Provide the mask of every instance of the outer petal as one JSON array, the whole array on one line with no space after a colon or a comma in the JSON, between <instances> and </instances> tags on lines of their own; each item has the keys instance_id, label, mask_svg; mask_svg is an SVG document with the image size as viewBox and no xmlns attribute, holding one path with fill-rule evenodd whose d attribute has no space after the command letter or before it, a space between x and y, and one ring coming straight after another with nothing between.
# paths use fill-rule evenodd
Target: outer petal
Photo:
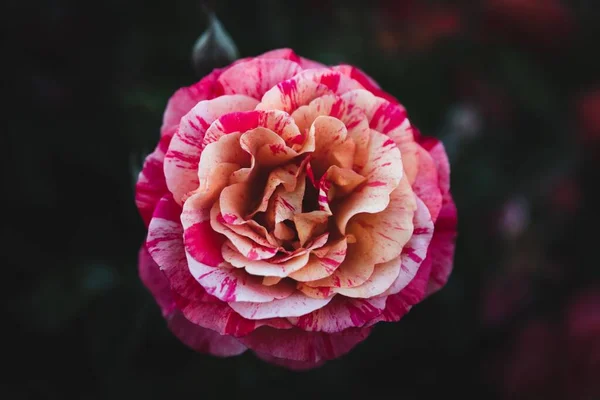
<instances>
[{"instance_id":1,"label":"outer petal","mask_svg":"<svg viewBox=\"0 0 600 400\"><path fill-rule=\"evenodd\" d=\"M394 104L399 104L399 101L394 97L381 89L375 80L369 76L363 71L356 67L350 65L342 64L337 66L332 67L332 69L338 71L351 78L355 80L359 83L366 89L372 93L376 96L385 99Z\"/></svg>"},{"instance_id":2,"label":"outer petal","mask_svg":"<svg viewBox=\"0 0 600 400\"><path fill-rule=\"evenodd\" d=\"M191 301L177 300L177 304L186 318L191 322L202 327L210 329L224 335L230 335L236 337L246 336L260 326L268 326L278 330L281 329L289 329L292 325L287 321L283 319L269 319L258 321L249 320L242 317L230 308L228 304L223 302L207 303L203 303Z\"/></svg>"},{"instance_id":3,"label":"outer petal","mask_svg":"<svg viewBox=\"0 0 600 400\"><path fill-rule=\"evenodd\" d=\"M235 356L243 353L247 348L232 336L222 335L210 329L204 328L194 324L185 318L181 312L177 312L168 317L168 324L171 331L187 346L197 351L220 357L224 357Z\"/></svg>"},{"instance_id":4,"label":"outer petal","mask_svg":"<svg viewBox=\"0 0 600 400\"><path fill-rule=\"evenodd\" d=\"M442 142L434 138L420 137L420 145L427 150L428 150L437 167L439 187L443 197L441 210L435 225L435 230L429 250L427 258L431 258L432 266L431 279L428 285L427 292L427 296L435 292L445 285L452 270L457 232L457 210L450 192L450 165Z\"/></svg>"},{"instance_id":5,"label":"outer petal","mask_svg":"<svg viewBox=\"0 0 600 400\"><path fill-rule=\"evenodd\" d=\"M305 105L314 99L327 93L336 94L341 94L354 89L361 89L362 87L359 83L338 72L327 69L308 69L298 74L290 79L279 83L271 89L266 92L257 108L261 110L277 109L291 113L300 106Z\"/></svg>"},{"instance_id":6,"label":"outer petal","mask_svg":"<svg viewBox=\"0 0 600 400\"><path fill-rule=\"evenodd\" d=\"M256 58L245 62L237 63L221 74L218 79L222 86L225 94L243 94L254 98L260 100L265 92L280 82L288 79L299 73L303 69L295 62L282 59L260 58Z\"/></svg>"},{"instance_id":7,"label":"outer petal","mask_svg":"<svg viewBox=\"0 0 600 400\"><path fill-rule=\"evenodd\" d=\"M423 148L429 152L436 166L438 174L438 181L440 190L442 195L446 195L450 189L450 167L449 162L443 143L437 139L429 137L420 136L419 143Z\"/></svg>"},{"instance_id":8,"label":"outer petal","mask_svg":"<svg viewBox=\"0 0 600 400\"><path fill-rule=\"evenodd\" d=\"M245 345L258 353L268 354L278 358L315 363L336 358L345 354L366 338L370 332L369 328L349 329L339 333L330 334L319 332L307 332L297 329L279 330L267 327L263 327L256 330L251 334L239 339Z\"/></svg>"},{"instance_id":9,"label":"outer petal","mask_svg":"<svg viewBox=\"0 0 600 400\"><path fill-rule=\"evenodd\" d=\"M308 331L321 331L330 333L341 332L349 328L357 327L361 327L381 315L385 308L386 298L362 299L352 299L341 296L335 296L333 300L326 306L311 313L297 318L289 318L290 322L302 329Z\"/></svg>"},{"instance_id":10,"label":"outer petal","mask_svg":"<svg viewBox=\"0 0 600 400\"><path fill-rule=\"evenodd\" d=\"M420 302L424 297L431 270L431 263L426 259L422 264L412 281L398 293L387 297L385 310L381 315L367 324L369 326L381 321L394 322L399 320L410 310L412 306Z\"/></svg>"},{"instance_id":11,"label":"outer petal","mask_svg":"<svg viewBox=\"0 0 600 400\"><path fill-rule=\"evenodd\" d=\"M318 299L310 298L298 291L286 298L265 303L241 302L235 302L229 303L230 307L245 318L256 320L268 318L285 317L297 317L317 310L327 305L331 300L331 298L325 299Z\"/></svg>"},{"instance_id":12,"label":"outer petal","mask_svg":"<svg viewBox=\"0 0 600 400\"><path fill-rule=\"evenodd\" d=\"M205 289L208 293L223 301L229 302L236 301L267 302L288 297L294 292L294 286L284 280L275 285L269 286L262 285L262 278L250 275L242 270L224 267L214 268L206 265L194 259L188 251L186 253L189 269L192 274Z\"/></svg>"},{"instance_id":13,"label":"outer petal","mask_svg":"<svg viewBox=\"0 0 600 400\"><path fill-rule=\"evenodd\" d=\"M426 206L421 200L417 199L417 209L414 216L414 228L413 235L407 244L403 248L401 256L401 269L400 273L390 288L381 295L383 296L397 293L409 284L416 275L427 254L428 248L430 244L433 232L433 222Z\"/></svg>"},{"instance_id":14,"label":"outer petal","mask_svg":"<svg viewBox=\"0 0 600 400\"><path fill-rule=\"evenodd\" d=\"M188 268L183 243L183 229L180 221L181 207L177 205L170 194L166 194L158 203L148 230L146 246L149 252L169 281L172 291L180 297L193 301L212 301L217 300L207 294L191 275Z\"/></svg>"},{"instance_id":15,"label":"outer petal","mask_svg":"<svg viewBox=\"0 0 600 400\"><path fill-rule=\"evenodd\" d=\"M328 68L322 64L315 61L300 57L291 49L287 48L282 48L280 49L272 50L262 54L257 57L262 58L274 58L279 59L290 60L295 62L299 64L303 69L322 68Z\"/></svg>"},{"instance_id":16,"label":"outer petal","mask_svg":"<svg viewBox=\"0 0 600 400\"><path fill-rule=\"evenodd\" d=\"M431 278L427 290L427 296L441 289L446 283L452 271L457 233L457 210L451 195L447 193L437 221L436 222L435 229L428 253L427 258L431 259L432 267Z\"/></svg>"},{"instance_id":17,"label":"outer petal","mask_svg":"<svg viewBox=\"0 0 600 400\"><path fill-rule=\"evenodd\" d=\"M173 194L176 201L181 204L186 194L198 188L198 165L203 148L202 144L206 131L213 122L222 115L237 111L251 110L255 107L256 101L250 97L239 95L234 96L222 96L212 100L200 102L188 113L184 116L165 156L164 170L167 186Z\"/></svg>"},{"instance_id":18,"label":"outer petal","mask_svg":"<svg viewBox=\"0 0 600 400\"><path fill-rule=\"evenodd\" d=\"M158 265L154 261L148 252L145 246L142 246L139 251L138 256L138 272L143 283L153 296L155 300L160 307L163 317L166 317L171 314L176 310L176 306L172 296L168 280L160 270Z\"/></svg>"},{"instance_id":19,"label":"outer petal","mask_svg":"<svg viewBox=\"0 0 600 400\"><path fill-rule=\"evenodd\" d=\"M434 222L437 220L442 204L442 195L439 184L437 168L433 159L429 153L419 145L418 150L418 171L413 184L413 190L417 195L426 205Z\"/></svg>"},{"instance_id":20,"label":"outer petal","mask_svg":"<svg viewBox=\"0 0 600 400\"><path fill-rule=\"evenodd\" d=\"M239 355L245 351L247 348L234 338L230 336L223 336L212 330L201 327L192 323L184 317L176 307L168 281L143 245L140 251L139 256L139 270L142 281L150 291L161 308L164 317L167 318L169 327L174 334L186 345L197 351L223 357Z\"/></svg>"},{"instance_id":21,"label":"outer petal","mask_svg":"<svg viewBox=\"0 0 600 400\"><path fill-rule=\"evenodd\" d=\"M186 114L200 101L212 99L222 94L222 89L217 80L221 73L228 68L214 70L208 75L198 82L190 86L181 88L174 93L168 102L163 117L163 123L161 129L161 135L163 135L175 126L178 126L182 117Z\"/></svg>"},{"instance_id":22,"label":"outer petal","mask_svg":"<svg viewBox=\"0 0 600 400\"><path fill-rule=\"evenodd\" d=\"M375 266L373 273L366 282L358 286L349 288L335 288L334 290L338 293L351 298L370 298L379 295L389 289L399 275L401 267L401 257L397 258Z\"/></svg>"},{"instance_id":23,"label":"outer petal","mask_svg":"<svg viewBox=\"0 0 600 400\"><path fill-rule=\"evenodd\" d=\"M145 158L143 167L138 177L135 189L135 201L139 212L146 226L150 223L150 220L157 204L164 194L168 192L163 170L165 154L172 138L172 133L162 136L155 150Z\"/></svg>"}]
</instances>

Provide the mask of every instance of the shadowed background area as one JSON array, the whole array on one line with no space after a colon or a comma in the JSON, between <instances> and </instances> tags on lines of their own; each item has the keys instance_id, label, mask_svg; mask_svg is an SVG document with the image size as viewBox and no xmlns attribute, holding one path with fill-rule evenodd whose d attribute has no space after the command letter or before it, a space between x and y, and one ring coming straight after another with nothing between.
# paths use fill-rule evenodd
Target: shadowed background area
<instances>
[{"instance_id":1,"label":"shadowed background area","mask_svg":"<svg viewBox=\"0 0 600 400\"><path fill-rule=\"evenodd\" d=\"M600 2L581 0L386 1L344 2L334 0L214 2L215 13L245 58L279 47L292 47L298 54L328 64L346 63L358 65L405 105L413 122L423 133L443 140L452 163L452 189L459 212L459 232L454 272L446 288L416 307L397 324L379 324L368 339L349 354L313 371L295 373L261 362L249 352L237 358L219 359L190 351L169 332L156 304L137 276L137 253L146 233L133 201L133 186L143 159L157 143L163 110L171 93L198 80L191 63L191 49L208 24L198 0L183 0L175 2L42 0L5 3L1 18L9 40L5 49L5 132L3 249L5 267L2 294L5 358L10 374L3 374L1 393L11 399L230 398L281 397L296 398L393 396L404 399L425 399L467 394L500 399L600 399L600 270L596 258L600 170L600 57L596 47L600 31Z\"/></svg>"}]
</instances>

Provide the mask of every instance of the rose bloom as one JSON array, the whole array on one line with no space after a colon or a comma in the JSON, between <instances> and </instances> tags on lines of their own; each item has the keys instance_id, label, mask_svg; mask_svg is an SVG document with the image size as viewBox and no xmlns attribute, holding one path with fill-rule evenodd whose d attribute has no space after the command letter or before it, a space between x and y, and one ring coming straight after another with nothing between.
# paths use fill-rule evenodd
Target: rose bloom
<instances>
[{"instance_id":1,"label":"rose bloom","mask_svg":"<svg viewBox=\"0 0 600 400\"><path fill-rule=\"evenodd\" d=\"M362 71L349 65L329 67L300 57L288 49L279 49L217 69L196 84L177 90L166 106L159 144L146 159L136 186L136 204L148 228L147 241L140 251L140 277L156 299L173 333L193 349L219 356L233 356L251 348L260 358L295 369L310 368L342 355L366 338L376 322L398 320L427 295L445 285L452 267L456 229L456 209L449 191L449 164L441 142L421 136L408 120L406 110Z\"/></svg>"}]
</instances>

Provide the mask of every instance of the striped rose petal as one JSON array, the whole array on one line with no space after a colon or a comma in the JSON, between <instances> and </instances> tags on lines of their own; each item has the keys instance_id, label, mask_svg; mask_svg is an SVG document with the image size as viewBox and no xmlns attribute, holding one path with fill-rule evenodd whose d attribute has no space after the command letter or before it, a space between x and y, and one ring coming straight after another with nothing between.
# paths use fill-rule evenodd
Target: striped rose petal
<instances>
[{"instance_id":1,"label":"striped rose petal","mask_svg":"<svg viewBox=\"0 0 600 400\"><path fill-rule=\"evenodd\" d=\"M164 170L167 186L177 202L181 204L183 199L186 194L198 188L198 165L203 148L201 146L206 132L211 123L221 116L236 111L251 110L256 104L255 100L246 96L236 95L238 96L222 96L212 100L200 102L183 117L165 155Z\"/></svg>"}]
</instances>

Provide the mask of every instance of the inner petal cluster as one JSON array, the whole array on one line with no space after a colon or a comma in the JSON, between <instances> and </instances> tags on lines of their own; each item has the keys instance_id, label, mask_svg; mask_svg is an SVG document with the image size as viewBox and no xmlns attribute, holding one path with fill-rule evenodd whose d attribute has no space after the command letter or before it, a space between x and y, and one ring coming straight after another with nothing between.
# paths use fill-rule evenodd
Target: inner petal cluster
<instances>
[{"instance_id":1,"label":"inner petal cluster","mask_svg":"<svg viewBox=\"0 0 600 400\"><path fill-rule=\"evenodd\" d=\"M198 188L184 195L182 221L185 230L202 224L198 234L185 236L186 248L194 260L213 268L219 268L234 277L264 288L265 300L250 299L258 302L289 297L296 291L306 298L329 299L337 293L352 297L374 296L387 290L398 276L402 249L413 233L413 216L417 208L411 186L404 174L401 151L390 137L372 128L367 112L348 101L358 94L351 91L346 96L324 95L296 108L292 114L278 110L261 110L260 104L252 111L228 113L215 120L208 128L199 147L202 151L198 166ZM211 242L212 250L193 244L201 240ZM215 271L201 269L199 280ZM224 294L222 300L240 300ZM212 294L225 292L221 288L215 287ZM229 278L220 277L227 284ZM384 282L378 286L372 282Z\"/></svg>"}]
</instances>

